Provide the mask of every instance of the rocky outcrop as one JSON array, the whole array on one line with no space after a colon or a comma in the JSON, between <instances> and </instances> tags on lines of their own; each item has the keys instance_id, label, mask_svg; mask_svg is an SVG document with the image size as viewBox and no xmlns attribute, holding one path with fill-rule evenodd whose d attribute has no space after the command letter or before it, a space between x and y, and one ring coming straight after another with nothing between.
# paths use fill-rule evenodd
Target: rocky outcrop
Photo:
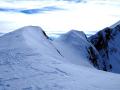
<instances>
[{"instance_id":1,"label":"rocky outcrop","mask_svg":"<svg viewBox=\"0 0 120 90\"><path fill-rule=\"evenodd\" d=\"M119 47L120 41L119 43L120 39L119 41L120 35L120 25L115 26L117 27L111 28L108 27L100 31L94 35L90 37L89 36L89 40L94 46L98 51L100 55L102 58L102 62L104 66L104 69L102 70L115 72L119 73L120 71L120 69L117 68L120 68L120 67L117 66L119 65L117 62L119 62L119 57L120 57L119 53L120 51ZM117 65L115 64L117 63Z\"/></svg>"}]
</instances>

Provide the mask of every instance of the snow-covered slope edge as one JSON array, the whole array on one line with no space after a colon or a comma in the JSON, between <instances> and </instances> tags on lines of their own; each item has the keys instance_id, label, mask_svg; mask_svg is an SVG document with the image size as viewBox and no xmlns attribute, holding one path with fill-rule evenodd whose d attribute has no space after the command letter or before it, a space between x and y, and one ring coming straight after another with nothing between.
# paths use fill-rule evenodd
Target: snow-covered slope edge
<instances>
[{"instance_id":1,"label":"snow-covered slope edge","mask_svg":"<svg viewBox=\"0 0 120 90\"><path fill-rule=\"evenodd\" d=\"M56 46L56 47L61 53L67 61L78 65L82 65L88 67L92 67L94 66L99 69L103 69L103 67L100 61L101 61L101 56L100 58L99 54L92 44L88 42L86 35L83 32L75 30L72 30L68 32L67 33L62 35L58 38L54 40L53 41L54 46Z\"/></svg>"},{"instance_id":2,"label":"snow-covered slope edge","mask_svg":"<svg viewBox=\"0 0 120 90\"><path fill-rule=\"evenodd\" d=\"M105 68L103 69L106 71L111 71L116 73L120 73L120 24L116 23L118 24L113 25L112 27L108 27L104 29L101 31L100 31L96 34L90 37L89 39L91 42L96 48L99 52L101 56L103 59L103 61L102 61Z\"/></svg>"},{"instance_id":3,"label":"snow-covered slope edge","mask_svg":"<svg viewBox=\"0 0 120 90\"><path fill-rule=\"evenodd\" d=\"M114 28L118 25L120 25L120 20L114 24L110 26L110 28Z\"/></svg>"},{"instance_id":4,"label":"snow-covered slope edge","mask_svg":"<svg viewBox=\"0 0 120 90\"><path fill-rule=\"evenodd\" d=\"M13 32L6 34L1 37L0 38L0 90L88 90L86 89L93 90L119 90L120 88L120 75L106 72L91 68L74 64L65 62L64 57L60 55L54 46L48 39L42 29L38 27L28 26L29 27L24 27ZM104 83L104 84L101 83L105 82Z\"/></svg>"}]
</instances>

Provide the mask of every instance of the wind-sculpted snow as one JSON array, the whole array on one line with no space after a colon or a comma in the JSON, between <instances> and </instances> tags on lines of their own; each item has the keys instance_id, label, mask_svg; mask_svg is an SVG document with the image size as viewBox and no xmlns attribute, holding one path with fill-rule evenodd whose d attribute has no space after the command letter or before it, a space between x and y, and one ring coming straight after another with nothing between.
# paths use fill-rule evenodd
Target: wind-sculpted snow
<instances>
[{"instance_id":1,"label":"wind-sculpted snow","mask_svg":"<svg viewBox=\"0 0 120 90\"><path fill-rule=\"evenodd\" d=\"M40 27L32 26L28 26L19 29L13 32L8 33L0 37L0 90L88 90L86 89L93 90L119 90L120 88L120 75L106 72L98 70L93 68L91 64L87 63L90 62L84 58L83 58L85 55L81 58L84 59L86 60L76 59L84 62L85 60L86 65L81 63L81 64L76 65L75 63L71 63L67 62L66 58L67 54L65 54L59 50L58 46L49 40L49 39L45 33ZM78 36L77 37L72 34L74 32L70 33L73 35L71 38L75 37L76 38L72 39L72 44L69 40L69 43L71 43L71 45L75 45L75 46L71 47L67 48L66 50L68 49L78 51L81 55L80 51L79 47L78 47L80 45L80 47L87 44L84 34L78 34L83 36L79 36L83 39L85 39L85 41L80 43L84 43L81 45L80 44L78 45L77 41L73 42ZM76 55L77 58L78 56L74 52L70 55ZM84 48L81 51L82 52L83 52ZM58 43L62 43L60 42L55 42ZM77 46L77 49L74 48ZM66 51L66 53L70 53L68 52ZM83 53L85 54L88 52Z\"/></svg>"}]
</instances>

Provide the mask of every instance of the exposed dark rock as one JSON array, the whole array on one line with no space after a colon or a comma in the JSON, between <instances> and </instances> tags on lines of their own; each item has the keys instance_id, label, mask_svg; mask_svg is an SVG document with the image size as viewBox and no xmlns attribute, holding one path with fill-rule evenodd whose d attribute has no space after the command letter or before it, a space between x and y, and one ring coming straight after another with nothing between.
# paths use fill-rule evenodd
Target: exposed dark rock
<instances>
[{"instance_id":1,"label":"exposed dark rock","mask_svg":"<svg viewBox=\"0 0 120 90\"><path fill-rule=\"evenodd\" d=\"M90 61L95 67L99 68L98 65L97 59L98 59L97 55L96 55L94 50L91 46L90 48L89 46L88 51L89 56L88 57Z\"/></svg>"},{"instance_id":2,"label":"exposed dark rock","mask_svg":"<svg viewBox=\"0 0 120 90\"><path fill-rule=\"evenodd\" d=\"M48 40L49 38L45 32L45 31L42 30L43 33Z\"/></svg>"},{"instance_id":3,"label":"exposed dark rock","mask_svg":"<svg viewBox=\"0 0 120 90\"><path fill-rule=\"evenodd\" d=\"M100 31L94 35L90 37L89 36L89 41L93 44L98 51L103 60L102 62L104 67L103 70L106 71L111 71L112 67L113 67L111 63L110 65L110 58L109 57L113 54L111 53L115 53L119 50L115 49L117 48L113 46L114 47L109 46L111 41L115 41L113 40L116 39L117 36L115 35L118 35L120 32L120 25L115 26L117 27L111 28L108 27ZM89 58L92 59L92 63L94 64L95 62L96 64L94 54L92 54L93 56ZM91 49L90 51L92 51ZM94 56L94 60L93 58Z\"/></svg>"}]
</instances>

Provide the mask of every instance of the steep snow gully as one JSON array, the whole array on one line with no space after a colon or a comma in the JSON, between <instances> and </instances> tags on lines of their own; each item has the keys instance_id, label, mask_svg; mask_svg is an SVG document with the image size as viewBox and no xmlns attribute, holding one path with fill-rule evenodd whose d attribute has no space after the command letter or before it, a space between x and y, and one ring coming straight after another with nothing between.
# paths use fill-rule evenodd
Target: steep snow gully
<instances>
[{"instance_id":1,"label":"steep snow gully","mask_svg":"<svg viewBox=\"0 0 120 90\"><path fill-rule=\"evenodd\" d=\"M36 26L26 26L9 33L0 36L0 90L120 90L120 75L116 73L119 73L120 73L120 44L119 40L120 36L120 25L118 25L113 28L107 28L88 38L86 36L83 32L72 30L67 33L62 35L59 37L55 39L51 40L41 28ZM110 72L105 72L105 71L109 71ZM111 73L111 72L115 72L115 73Z\"/></svg>"}]
</instances>

